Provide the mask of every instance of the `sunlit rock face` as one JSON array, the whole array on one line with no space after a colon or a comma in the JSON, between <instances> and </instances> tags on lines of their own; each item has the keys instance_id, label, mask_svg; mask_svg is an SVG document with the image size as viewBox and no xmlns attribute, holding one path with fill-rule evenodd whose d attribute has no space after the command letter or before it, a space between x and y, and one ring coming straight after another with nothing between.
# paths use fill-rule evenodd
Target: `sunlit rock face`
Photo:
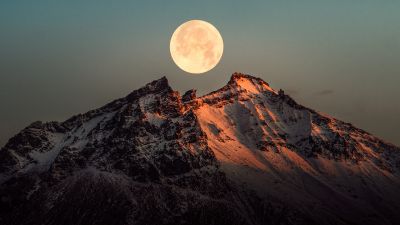
<instances>
[{"instance_id":1,"label":"sunlit rock face","mask_svg":"<svg viewBox=\"0 0 400 225\"><path fill-rule=\"evenodd\" d=\"M33 123L11 139L0 151L0 224L396 224L400 219L397 213L400 208L399 186L400 149L377 138L351 125L300 105L282 91L277 92L261 79L249 75L234 73L226 86L205 96L197 97L193 89L182 96L171 88L164 77L102 107L73 117L63 122Z\"/></svg>"}]
</instances>

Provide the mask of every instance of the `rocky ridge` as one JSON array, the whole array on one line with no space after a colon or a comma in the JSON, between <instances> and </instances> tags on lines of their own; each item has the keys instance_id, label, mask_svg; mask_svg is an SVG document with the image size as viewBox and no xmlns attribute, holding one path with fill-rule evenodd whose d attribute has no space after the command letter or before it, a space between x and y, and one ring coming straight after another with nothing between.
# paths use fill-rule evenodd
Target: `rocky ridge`
<instances>
[{"instance_id":1,"label":"rocky ridge","mask_svg":"<svg viewBox=\"0 0 400 225\"><path fill-rule=\"evenodd\" d=\"M259 78L235 72L226 86L205 96L197 97L195 90L190 90L182 96L171 88L164 77L102 107L73 117L63 122L33 123L11 139L0 151L0 224L289 224L392 224L399 219L396 213L400 207L399 188L400 149L377 138L366 132L351 125L300 105L282 91L275 91L265 82Z\"/></svg>"}]
</instances>

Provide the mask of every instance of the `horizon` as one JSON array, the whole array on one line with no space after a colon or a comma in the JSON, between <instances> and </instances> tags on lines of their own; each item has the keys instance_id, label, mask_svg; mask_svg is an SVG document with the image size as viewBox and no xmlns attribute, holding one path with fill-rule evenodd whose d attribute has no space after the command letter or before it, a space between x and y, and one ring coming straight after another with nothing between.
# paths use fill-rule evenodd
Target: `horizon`
<instances>
[{"instance_id":1,"label":"horizon","mask_svg":"<svg viewBox=\"0 0 400 225\"><path fill-rule=\"evenodd\" d=\"M296 99L291 95L286 92L286 90L276 87L272 85L267 81L256 75L243 72L235 71L230 75L225 84L213 90L206 92L200 92L195 88L184 90L182 91L174 89L174 88L169 79L167 75L162 75L158 78L144 82L142 86L139 87L128 92L124 95L111 100L98 106L95 106L83 112L77 112L62 119L57 121L56 120L46 121L37 120L30 123L26 125L26 127L33 123L40 121L44 123L49 122L59 122L61 123L77 115L86 113L100 108L115 100L126 97L134 91L138 90L155 81L161 80L164 78L167 80L168 84L174 91L178 91L181 97L186 93L184 92L194 89L196 92L196 97L199 98L206 96L228 85L228 83L232 78L236 74L240 74L247 75L252 77L261 79L267 83L274 91L282 90L285 94L289 96L293 99L300 105L313 110L324 115L333 116L328 113L315 109L303 104ZM386 140L368 131L361 128L363 130L381 139L385 142L387 142L396 146L400 146L398 144L389 142ZM344 122L349 123L358 128L359 128L351 122L343 120L340 118L334 117L334 118ZM0 143L0 148L3 147Z\"/></svg>"},{"instance_id":2,"label":"horizon","mask_svg":"<svg viewBox=\"0 0 400 225\"><path fill-rule=\"evenodd\" d=\"M258 1L245 4L239 1L209 1L192 3L172 1L167 4L161 1L112 3L105 1L69 2L58 3L50 1L4 1L0 3L0 49L0 100L2 107L0 114L0 146L4 146L7 140L34 121L62 121L73 115L96 108L124 95L163 75L167 75L172 87L181 92L194 88L201 94L207 93L225 84L234 70L260 77L276 89L282 89L301 104L350 123L390 143L400 146L400 134L397 130L400 123L400 105L394 100L400 97L400 90L397 86L400 81L400 16L398 12L400 1L377 2L368 0L361 3L344 1L324 3L313 0L300 2ZM224 41L224 53L218 65L208 72L200 75L189 74L179 69L170 57L169 42L175 28L189 19L201 19L212 23L220 32Z\"/></svg>"}]
</instances>

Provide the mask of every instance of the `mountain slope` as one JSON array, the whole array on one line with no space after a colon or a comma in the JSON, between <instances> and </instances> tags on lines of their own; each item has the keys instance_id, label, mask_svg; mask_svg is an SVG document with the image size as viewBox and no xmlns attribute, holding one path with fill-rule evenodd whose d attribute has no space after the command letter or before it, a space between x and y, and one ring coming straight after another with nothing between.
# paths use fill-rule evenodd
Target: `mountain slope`
<instances>
[{"instance_id":1,"label":"mountain slope","mask_svg":"<svg viewBox=\"0 0 400 225\"><path fill-rule=\"evenodd\" d=\"M164 77L100 108L73 117L64 122L33 123L11 139L0 152L0 224L283 224L393 224L400 219L396 212L400 207L399 186L400 149L348 124L299 105L282 91L276 92L266 82L252 76L235 73L225 87L201 97L196 97L195 90L190 90L181 97L178 92L173 91Z\"/></svg>"},{"instance_id":2,"label":"mountain slope","mask_svg":"<svg viewBox=\"0 0 400 225\"><path fill-rule=\"evenodd\" d=\"M399 149L378 139L367 133L348 124L299 105L281 91L275 92L262 80L242 74L234 74L227 86L215 92L194 100L197 108L195 112L198 116L201 126L207 135L209 145L220 162L224 173L238 184L243 184L246 188L255 190L261 196L277 196L297 208L305 208L305 212L322 222L329 223L333 221L354 224L377 224L399 220L396 210L400 207L398 189L400 185L399 174Z\"/></svg>"}]
</instances>

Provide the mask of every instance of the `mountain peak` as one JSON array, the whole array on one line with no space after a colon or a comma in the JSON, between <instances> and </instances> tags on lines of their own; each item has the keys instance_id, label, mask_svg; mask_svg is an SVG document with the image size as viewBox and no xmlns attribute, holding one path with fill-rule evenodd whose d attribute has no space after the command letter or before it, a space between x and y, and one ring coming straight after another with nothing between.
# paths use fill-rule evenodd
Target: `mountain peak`
<instances>
[{"instance_id":1,"label":"mountain peak","mask_svg":"<svg viewBox=\"0 0 400 225\"><path fill-rule=\"evenodd\" d=\"M130 100L137 98L144 95L151 94L170 93L174 92L173 91L169 84L168 79L164 76L159 79L153 81L147 84L143 87L132 92L127 96L127 99Z\"/></svg>"},{"instance_id":2,"label":"mountain peak","mask_svg":"<svg viewBox=\"0 0 400 225\"><path fill-rule=\"evenodd\" d=\"M254 76L238 72L234 72L231 76L231 77L228 83L228 86L239 87L247 90L248 91L256 93L267 90L270 91L275 92L269 85L269 84L262 79Z\"/></svg>"},{"instance_id":3,"label":"mountain peak","mask_svg":"<svg viewBox=\"0 0 400 225\"><path fill-rule=\"evenodd\" d=\"M251 75L239 72L235 72L231 75L231 79L230 79L231 81L237 79L243 78L250 79L254 79L258 78Z\"/></svg>"},{"instance_id":4,"label":"mountain peak","mask_svg":"<svg viewBox=\"0 0 400 225\"><path fill-rule=\"evenodd\" d=\"M144 88L148 88L152 90L158 90L171 89L171 86L170 88L168 80L165 75L159 79L153 81L145 85Z\"/></svg>"}]
</instances>

